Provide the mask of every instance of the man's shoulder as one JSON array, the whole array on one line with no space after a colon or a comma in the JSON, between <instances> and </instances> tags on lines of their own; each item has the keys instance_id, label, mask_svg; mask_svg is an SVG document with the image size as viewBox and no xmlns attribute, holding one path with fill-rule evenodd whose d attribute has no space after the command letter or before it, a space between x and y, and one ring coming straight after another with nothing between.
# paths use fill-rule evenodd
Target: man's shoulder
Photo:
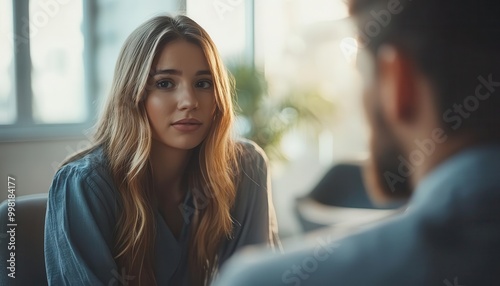
<instances>
[{"instance_id":1,"label":"man's shoulder","mask_svg":"<svg viewBox=\"0 0 500 286\"><path fill-rule=\"evenodd\" d=\"M289 246L285 255L264 254L253 256L237 255L223 272L228 278L216 286L230 285L228 281L253 281L243 285L276 285L280 283L286 285L392 285L383 283L402 279L406 275L408 279L418 279L421 270L412 266L411 260L405 259L405 257L414 257L419 250L412 235L413 231L408 231L403 228L411 228L412 218L402 216L366 229L357 233L339 240L332 239L328 234L323 234L310 240L307 244L301 242L291 250ZM406 273L402 271L397 272L397 269L414 269Z\"/></svg>"},{"instance_id":2,"label":"man's shoulder","mask_svg":"<svg viewBox=\"0 0 500 286\"><path fill-rule=\"evenodd\" d=\"M496 218L500 218L500 211L497 206L500 201L500 177L498 173L500 166L500 146L479 146L467 149L451 157L439 165L422 180L418 184L411 200L410 208L424 217L426 221L432 219L435 225L440 224L446 224L450 226L463 226L466 221Z\"/></svg>"}]
</instances>

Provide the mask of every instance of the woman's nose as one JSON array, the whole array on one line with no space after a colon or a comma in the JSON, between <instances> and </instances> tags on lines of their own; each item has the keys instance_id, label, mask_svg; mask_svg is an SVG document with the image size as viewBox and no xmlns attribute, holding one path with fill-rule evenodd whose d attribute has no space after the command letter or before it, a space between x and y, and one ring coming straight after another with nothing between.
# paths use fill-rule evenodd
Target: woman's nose
<instances>
[{"instance_id":1,"label":"woman's nose","mask_svg":"<svg viewBox=\"0 0 500 286\"><path fill-rule=\"evenodd\" d=\"M198 106L198 102L193 88L189 86L186 87L182 88L181 87L178 103L178 109L181 110L192 110L197 108Z\"/></svg>"}]
</instances>

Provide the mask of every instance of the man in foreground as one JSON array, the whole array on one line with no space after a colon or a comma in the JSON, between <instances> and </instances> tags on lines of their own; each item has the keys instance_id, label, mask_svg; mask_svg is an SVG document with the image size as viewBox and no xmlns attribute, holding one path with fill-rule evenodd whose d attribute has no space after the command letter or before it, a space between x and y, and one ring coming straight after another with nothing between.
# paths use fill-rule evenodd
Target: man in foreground
<instances>
[{"instance_id":1,"label":"man in foreground","mask_svg":"<svg viewBox=\"0 0 500 286\"><path fill-rule=\"evenodd\" d=\"M500 285L500 19L500 2L492 0L400 0L351 0L350 12L356 19L360 34L360 64L371 64L360 69L364 83L364 104L371 131L370 143L371 159L366 171L365 181L373 198L380 201L395 198L410 197L409 206L404 214L336 242L299 249L281 256L268 254L236 256L223 270L216 286L282 285Z\"/></svg>"}]
</instances>

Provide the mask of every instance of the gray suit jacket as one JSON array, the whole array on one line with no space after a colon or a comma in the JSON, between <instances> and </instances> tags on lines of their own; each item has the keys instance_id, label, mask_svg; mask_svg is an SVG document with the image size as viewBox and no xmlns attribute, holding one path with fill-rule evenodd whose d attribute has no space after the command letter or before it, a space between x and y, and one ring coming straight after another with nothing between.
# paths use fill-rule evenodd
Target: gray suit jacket
<instances>
[{"instance_id":1,"label":"gray suit jacket","mask_svg":"<svg viewBox=\"0 0 500 286\"><path fill-rule=\"evenodd\" d=\"M281 256L272 255L267 253L253 256L239 255L233 258L223 270L220 279L214 284L218 286L281 285L423 285L467 286L486 285L500 285L500 147L491 145L468 149L454 156L438 166L419 184L410 202L408 210L404 214L359 233L335 242L329 242L327 238L318 238L315 245L301 248Z\"/></svg>"}]
</instances>

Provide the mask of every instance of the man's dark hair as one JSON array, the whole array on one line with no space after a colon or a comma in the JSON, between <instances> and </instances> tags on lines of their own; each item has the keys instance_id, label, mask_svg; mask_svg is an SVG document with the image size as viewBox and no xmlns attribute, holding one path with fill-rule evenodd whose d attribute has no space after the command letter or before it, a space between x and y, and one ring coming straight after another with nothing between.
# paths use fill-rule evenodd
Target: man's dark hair
<instances>
[{"instance_id":1,"label":"man's dark hair","mask_svg":"<svg viewBox=\"0 0 500 286\"><path fill-rule=\"evenodd\" d=\"M494 0L350 0L350 13L356 17L362 47L375 54L382 44L392 44L402 51L430 81L434 88L439 115L443 122L442 127L450 131L450 135L472 131L479 140L499 140L500 133L500 1ZM476 95L478 85L484 85L479 90L479 96Z\"/></svg>"}]
</instances>

